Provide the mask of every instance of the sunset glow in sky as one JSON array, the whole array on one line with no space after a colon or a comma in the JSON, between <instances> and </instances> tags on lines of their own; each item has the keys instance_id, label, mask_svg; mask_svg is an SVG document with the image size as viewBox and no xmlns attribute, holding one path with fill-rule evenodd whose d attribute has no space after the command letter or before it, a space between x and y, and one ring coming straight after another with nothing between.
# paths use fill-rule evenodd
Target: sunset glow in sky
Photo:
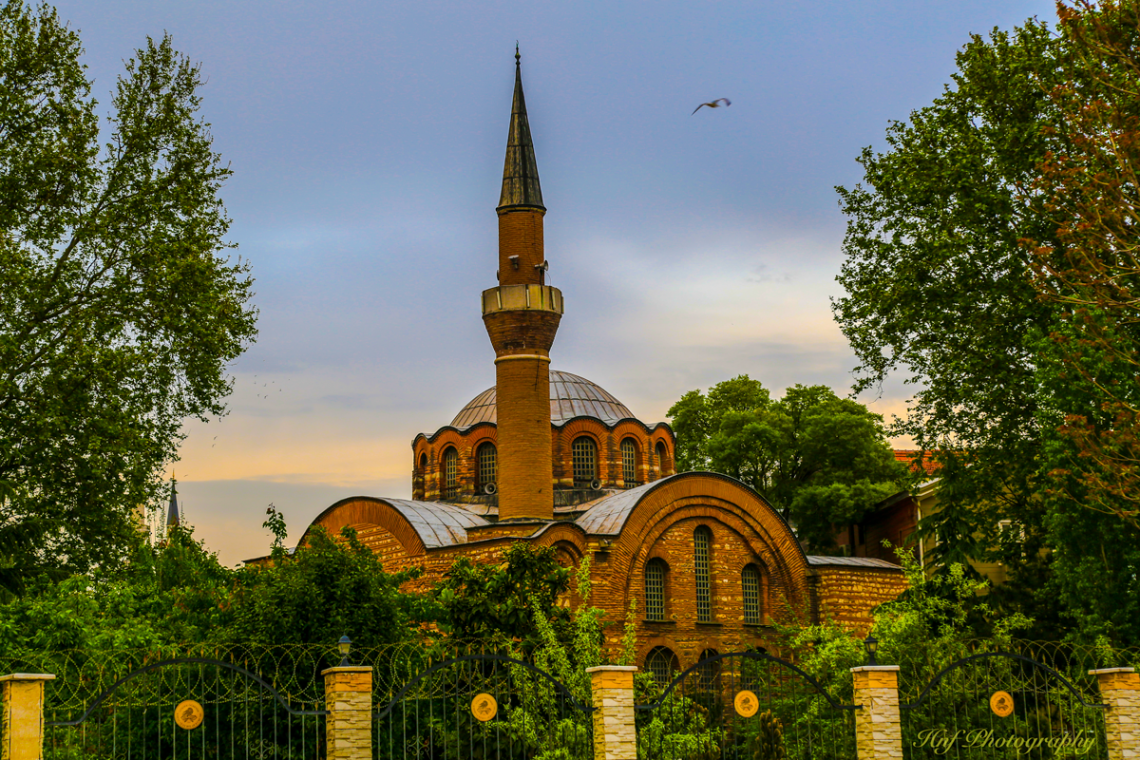
<instances>
[{"instance_id":1,"label":"sunset glow in sky","mask_svg":"<svg viewBox=\"0 0 1140 760\"><path fill-rule=\"evenodd\" d=\"M228 565L266 552L271 538L261 524L270 501L284 512L294 539L331 502L350 495L410 497L413 436L446 425L466 402L494 383L494 355L480 319L479 294L496 283L496 215L513 85L515 41L521 44L524 86L546 207L545 234L551 283L563 291L566 311L552 353L553 367L583 376L606 388L646 422L657 422L682 394L746 372L777 394L796 382L849 390L855 360L831 316L844 228L834 187L859 182L858 153L869 144L881 149L886 126L937 98L954 70L954 54L975 34L1054 16L1047 0L982 0L746 2L364 2L67 0L57 3L61 17L80 31L98 99L105 104L124 60L150 36L170 32L176 47L203 66L203 115L234 175L223 191L241 257L252 263L259 317L259 340L232 367L234 390L225 419L189 423L176 473L187 520ZM906 388L899 381L862 400L886 415L905 410ZM720 96L733 100L729 108L691 110Z\"/></svg>"}]
</instances>

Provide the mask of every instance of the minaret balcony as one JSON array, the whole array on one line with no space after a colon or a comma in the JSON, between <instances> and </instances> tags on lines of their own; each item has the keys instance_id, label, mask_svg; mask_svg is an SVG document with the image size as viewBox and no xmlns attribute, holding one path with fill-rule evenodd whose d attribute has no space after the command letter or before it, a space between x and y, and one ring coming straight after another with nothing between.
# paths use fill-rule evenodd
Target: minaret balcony
<instances>
[{"instance_id":1,"label":"minaret balcony","mask_svg":"<svg viewBox=\"0 0 1140 760\"><path fill-rule=\"evenodd\" d=\"M525 311L550 312L559 315L563 314L563 298L560 290L552 286L531 284L502 285L482 292L482 313L484 317L498 312L511 311Z\"/></svg>"}]
</instances>

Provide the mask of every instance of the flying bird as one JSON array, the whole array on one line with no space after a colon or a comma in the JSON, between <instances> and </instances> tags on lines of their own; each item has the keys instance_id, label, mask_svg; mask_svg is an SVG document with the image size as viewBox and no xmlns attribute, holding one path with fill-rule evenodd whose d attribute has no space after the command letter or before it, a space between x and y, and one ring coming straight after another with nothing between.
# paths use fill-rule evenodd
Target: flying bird
<instances>
[{"instance_id":1,"label":"flying bird","mask_svg":"<svg viewBox=\"0 0 1140 760\"><path fill-rule=\"evenodd\" d=\"M726 106L730 106L732 102L727 98L720 98L711 102L703 103L697 106L697 108L691 113L694 114L702 107L718 108L722 102Z\"/></svg>"}]
</instances>

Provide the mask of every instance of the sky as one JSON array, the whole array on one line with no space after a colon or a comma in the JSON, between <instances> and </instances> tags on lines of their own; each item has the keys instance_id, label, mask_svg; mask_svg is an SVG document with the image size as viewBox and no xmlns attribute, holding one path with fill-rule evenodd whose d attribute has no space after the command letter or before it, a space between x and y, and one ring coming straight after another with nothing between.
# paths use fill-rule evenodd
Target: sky
<instances>
[{"instance_id":1,"label":"sky","mask_svg":"<svg viewBox=\"0 0 1140 760\"><path fill-rule=\"evenodd\" d=\"M223 190L237 255L253 267L259 338L230 368L234 386L225 418L187 421L179 461L171 466L187 521L227 566L267 552L271 535L261 526L271 502L284 514L294 541L319 513L338 499L358 495L410 498L413 436L447 425L463 405L494 383L494 355L480 319L480 292L495 285L498 201L511 104L516 40L545 204L545 236L550 282L564 292L565 312L552 352L552 367L586 377L613 393L643 421L658 422L683 394L746 373L777 394L792 384L825 384L847 394L857 362L831 315L845 224L834 188L860 182L858 156L866 145L882 151L887 125L932 102L950 81L956 52L974 35L1054 16L1051 0L871 0L658 2L435 2L240 0L61 0L55 7L82 39L96 97L104 104L132 51L164 33L203 70L202 114L234 175ZM898 378L859 399L887 417L905 412L908 387ZM732 106L691 112L699 103L723 96Z\"/></svg>"}]
</instances>

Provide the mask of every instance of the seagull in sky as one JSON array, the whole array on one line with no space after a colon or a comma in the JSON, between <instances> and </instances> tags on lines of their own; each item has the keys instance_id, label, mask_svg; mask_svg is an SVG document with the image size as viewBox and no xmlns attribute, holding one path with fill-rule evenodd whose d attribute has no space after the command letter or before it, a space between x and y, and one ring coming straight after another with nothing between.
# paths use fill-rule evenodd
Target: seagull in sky
<instances>
[{"instance_id":1,"label":"seagull in sky","mask_svg":"<svg viewBox=\"0 0 1140 760\"><path fill-rule=\"evenodd\" d=\"M694 114L702 107L718 108L722 102L726 106L730 106L732 102L727 98L720 98L713 101L700 104L691 114Z\"/></svg>"}]
</instances>

